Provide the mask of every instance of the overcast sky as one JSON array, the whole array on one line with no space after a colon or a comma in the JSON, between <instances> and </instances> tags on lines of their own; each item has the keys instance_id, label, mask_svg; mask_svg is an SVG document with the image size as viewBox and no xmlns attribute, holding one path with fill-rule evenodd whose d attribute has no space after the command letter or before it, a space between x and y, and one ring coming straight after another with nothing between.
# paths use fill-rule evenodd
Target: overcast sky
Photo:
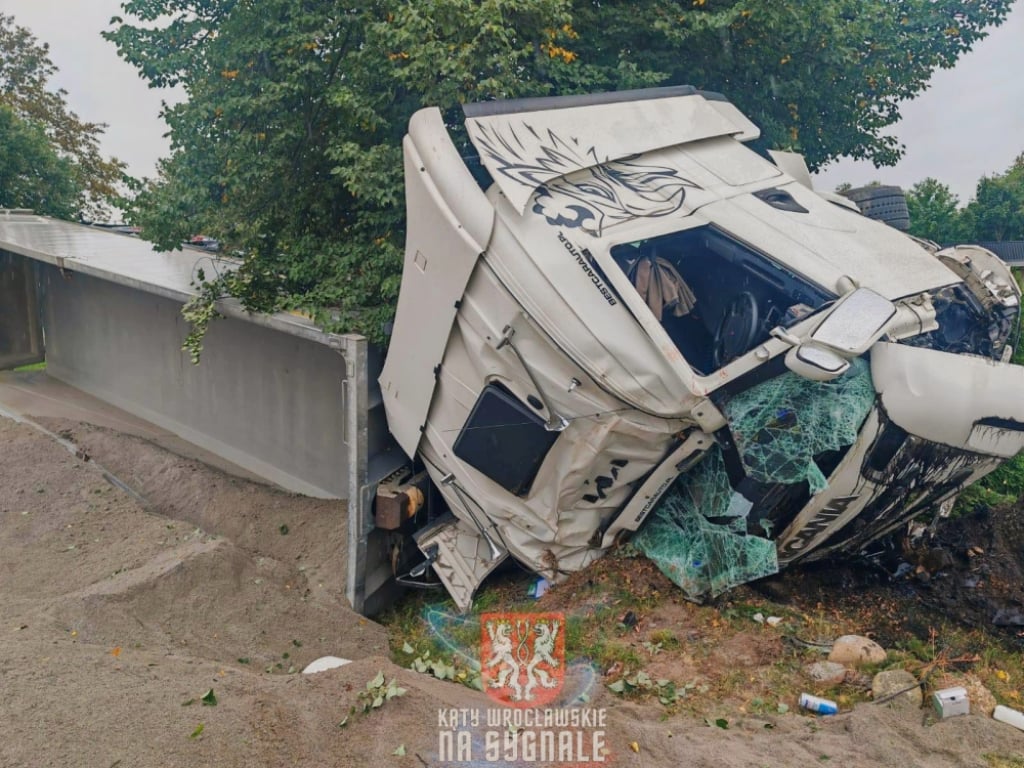
<instances>
[{"instance_id":1,"label":"overcast sky","mask_svg":"<svg viewBox=\"0 0 1024 768\"><path fill-rule=\"evenodd\" d=\"M950 70L936 72L926 93L903 107L904 119L892 131L908 147L904 160L894 168L876 169L868 163L843 160L832 165L816 178L817 185L828 190L845 181L858 186L875 180L907 187L931 175L950 186L964 204L972 197L979 177L1004 172L1024 149L1024 5L1018 1L1008 20ZM149 89L132 68L117 57L114 46L98 35L120 11L120 0L0 0L0 8L51 46L51 58L61 70L53 83L67 90L70 106L85 120L108 123L103 149L127 162L133 176L153 176L157 159L167 153L166 127L158 116L162 99L181 98L171 93Z\"/></svg>"},{"instance_id":2,"label":"overcast sky","mask_svg":"<svg viewBox=\"0 0 1024 768\"><path fill-rule=\"evenodd\" d=\"M118 57L115 46L100 37L100 33L108 29L111 17L121 14L120 0L0 0L0 11L14 16L16 23L30 29L40 41L50 44L50 58L60 70L52 81L53 86L66 89L68 104L83 120L108 124L102 144L105 153L119 158L128 164L128 173L139 177L155 175L156 161L169 152L169 141L162 136L168 130L159 116L162 99L182 98L174 92L150 89L134 68Z\"/></svg>"}]
</instances>

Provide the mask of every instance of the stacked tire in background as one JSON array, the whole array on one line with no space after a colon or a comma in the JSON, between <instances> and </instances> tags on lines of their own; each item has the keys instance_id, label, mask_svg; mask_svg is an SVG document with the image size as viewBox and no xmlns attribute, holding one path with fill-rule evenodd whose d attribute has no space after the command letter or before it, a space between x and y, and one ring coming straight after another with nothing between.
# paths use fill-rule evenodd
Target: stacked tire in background
<instances>
[{"instance_id":1,"label":"stacked tire in background","mask_svg":"<svg viewBox=\"0 0 1024 768\"><path fill-rule=\"evenodd\" d=\"M875 185L851 189L841 193L845 197L856 203L862 214L870 218L881 221L901 231L908 231L910 224L909 213L904 191L899 186Z\"/></svg>"}]
</instances>

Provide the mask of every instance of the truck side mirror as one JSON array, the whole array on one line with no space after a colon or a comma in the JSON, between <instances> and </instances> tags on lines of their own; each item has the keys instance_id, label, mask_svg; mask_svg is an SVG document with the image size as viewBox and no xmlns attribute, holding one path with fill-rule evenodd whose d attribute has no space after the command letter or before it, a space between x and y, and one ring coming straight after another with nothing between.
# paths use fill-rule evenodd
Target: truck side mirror
<instances>
[{"instance_id":1,"label":"truck side mirror","mask_svg":"<svg viewBox=\"0 0 1024 768\"><path fill-rule=\"evenodd\" d=\"M830 350L816 345L812 342L807 342L791 349L786 353L785 364L789 370L805 378L816 381L829 381L839 377L848 370L850 366L849 361Z\"/></svg>"},{"instance_id":2,"label":"truck side mirror","mask_svg":"<svg viewBox=\"0 0 1024 768\"><path fill-rule=\"evenodd\" d=\"M795 345L786 355L785 362L788 369L806 378L817 381L829 381L842 375L849 367L849 360L862 354L886 332L897 313L895 305L871 289L859 288L845 295L804 342L783 333L773 334Z\"/></svg>"},{"instance_id":3,"label":"truck side mirror","mask_svg":"<svg viewBox=\"0 0 1024 768\"><path fill-rule=\"evenodd\" d=\"M893 303L871 289L860 287L841 298L835 307L809 336L818 345L829 348L842 357L851 358L861 355L886 332L897 311Z\"/></svg>"}]
</instances>

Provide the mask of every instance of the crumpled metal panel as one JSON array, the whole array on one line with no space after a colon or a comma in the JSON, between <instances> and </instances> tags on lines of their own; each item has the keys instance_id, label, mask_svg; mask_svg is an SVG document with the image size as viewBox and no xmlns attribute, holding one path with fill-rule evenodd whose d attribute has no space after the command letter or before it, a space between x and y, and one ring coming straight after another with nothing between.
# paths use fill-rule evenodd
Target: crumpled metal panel
<instances>
[{"instance_id":1,"label":"crumpled metal panel","mask_svg":"<svg viewBox=\"0 0 1024 768\"><path fill-rule=\"evenodd\" d=\"M447 135L438 109L417 112L404 143L407 222L407 241L400 296L389 353L379 380L390 430L409 457L415 455L435 390L436 372L442 360L467 283L490 238L494 212L460 160Z\"/></svg>"},{"instance_id":2,"label":"crumpled metal panel","mask_svg":"<svg viewBox=\"0 0 1024 768\"><path fill-rule=\"evenodd\" d=\"M878 342L871 349L873 379L887 413L894 422L911 434L941 444L1007 458L1020 451L1024 435L1024 367L1004 364L980 357L952 354L932 349ZM995 431L979 427L996 427Z\"/></svg>"}]
</instances>

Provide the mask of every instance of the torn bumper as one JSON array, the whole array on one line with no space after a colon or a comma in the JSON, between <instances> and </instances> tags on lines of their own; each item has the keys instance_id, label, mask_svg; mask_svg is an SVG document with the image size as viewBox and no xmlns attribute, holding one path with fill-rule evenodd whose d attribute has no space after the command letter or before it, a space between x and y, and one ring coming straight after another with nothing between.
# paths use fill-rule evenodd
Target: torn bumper
<instances>
[{"instance_id":1,"label":"torn bumper","mask_svg":"<svg viewBox=\"0 0 1024 768\"><path fill-rule=\"evenodd\" d=\"M871 371L879 399L854 444L830 478L828 491L813 499L778 539L780 564L819 559L840 550L856 552L920 514L935 509L1024 448L1024 368L978 357L879 341L871 350Z\"/></svg>"}]
</instances>

